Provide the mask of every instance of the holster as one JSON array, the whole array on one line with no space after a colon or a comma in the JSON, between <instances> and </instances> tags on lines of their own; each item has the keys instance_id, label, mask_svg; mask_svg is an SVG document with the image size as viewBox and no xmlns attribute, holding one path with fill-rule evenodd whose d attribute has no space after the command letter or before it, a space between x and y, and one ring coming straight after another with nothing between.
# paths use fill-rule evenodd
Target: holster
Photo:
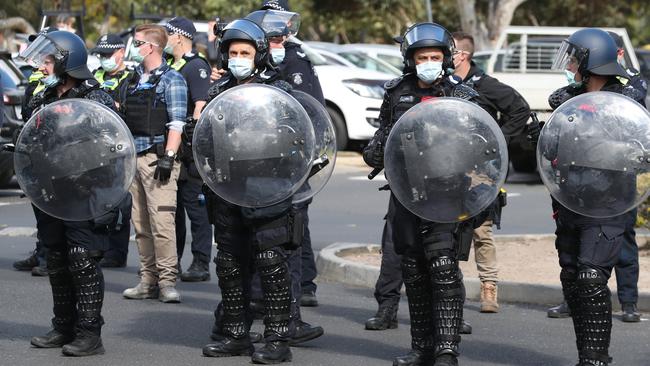
<instances>
[{"instance_id":1,"label":"holster","mask_svg":"<svg viewBox=\"0 0 650 366\"><path fill-rule=\"evenodd\" d=\"M208 218L208 222L212 225L216 225L216 218L215 214L216 208L216 196L209 187L205 184L203 184L202 189L205 199Z\"/></svg>"},{"instance_id":2,"label":"holster","mask_svg":"<svg viewBox=\"0 0 650 366\"><path fill-rule=\"evenodd\" d=\"M457 247L457 259L460 261L466 261L469 259L469 255L473 238L473 234L474 230L473 225L466 223L460 223L455 233L454 234Z\"/></svg>"},{"instance_id":3,"label":"holster","mask_svg":"<svg viewBox=\"0 0 650 366\"><path fill-rule=\"evenodd\" d=\"M507 204L507 193L505 189L501 188L499 191L494 207L494 211L492 219L494 224L499 230L501 229L500 224L501 220L502 210Z\"/></svg>"},{"instance_id":4,"label":"holster","mask_svg":"<svg viewBox=\"0 0 650 366\"><path fill-rule=\"evenodd\" d=\"M261 250L265 250L275 246L282 245L289 250L294 250L301 246L304 232L304 216L301 211L292 207L288 214L269 220L259 221L254 225L257 238L264 238L264 240L259 240L259 245Z\"/></svg>"}]
</instances>

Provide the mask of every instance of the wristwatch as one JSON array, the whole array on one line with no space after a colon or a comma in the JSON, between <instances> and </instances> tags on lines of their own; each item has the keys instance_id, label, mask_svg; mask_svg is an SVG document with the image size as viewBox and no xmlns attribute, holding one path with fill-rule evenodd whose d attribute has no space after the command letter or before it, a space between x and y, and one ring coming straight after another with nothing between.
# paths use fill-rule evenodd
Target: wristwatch
<instances>
[{"instance_id":1,"label":"wristwatch","mask_svg":"<svg viewBox=\"0 0 650 366\"><path fill-rule=\"evenodd\" d=\"M176 157L176 153L172 150L167 150L165 153L166 156L169 157L174 158Z\"/></svg>"}]
</instances>

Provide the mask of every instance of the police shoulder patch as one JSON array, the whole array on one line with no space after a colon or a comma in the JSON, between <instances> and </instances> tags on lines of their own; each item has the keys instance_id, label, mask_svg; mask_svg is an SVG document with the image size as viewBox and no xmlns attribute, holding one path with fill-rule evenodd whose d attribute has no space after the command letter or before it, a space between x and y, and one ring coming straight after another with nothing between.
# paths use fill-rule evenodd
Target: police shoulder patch
<instances>
[{"instance_id":1,"label":"police shoulder patch","mask_svg":"<svg viewBox=\"0 0 650 366\"><path fill-rule=\"evenodd\" d=\"M303 82L303 74L301 73L295 73L293 74L292 75L292 80L293 84L297 85L301 85Z\"/></svg>"},{"instance_id":2,"label":"police shoulder patch","mask_svg":"<svg viewBox=\"0 0 650 366\"><path fill-rule=\"evenodd\" d=\"M199 77L202 79L206 79L208 76L208 72L207 70L202 68L202 69L197 70L199 71Z\"/></svg>"},{"instance_id":3,"label":"police shoulder patch","mask_svg":"<svg viewBox=\"0 0 650 366\"><path fill-rule=\"evenodd\" d=\"M396 87L402 82L403 78L403 76L400 76L400 77L387 81L384 85L384 89L386 90L390 90L395 88Z\"/></svg>"},{"instance_id":4,"label":"police shoulder patch","mask_svg":"<svg viewBox=\"0 0 650 366\"><path fill-rule=\"evenodd\" d=\"M471 87L464 84L459 84L454 87L454 88L452 92L452 96L458 98L468 100L472 99L480 95L479 94L479 93Z\"/></svg>"}]
</instances>

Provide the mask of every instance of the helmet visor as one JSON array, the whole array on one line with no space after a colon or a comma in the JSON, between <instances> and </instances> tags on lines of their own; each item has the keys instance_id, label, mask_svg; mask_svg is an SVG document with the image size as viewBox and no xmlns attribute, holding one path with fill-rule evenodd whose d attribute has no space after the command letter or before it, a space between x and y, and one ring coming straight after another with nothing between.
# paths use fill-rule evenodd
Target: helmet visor
<instances>
[{"instance_id":1,"label":"helmet visor","mask_svg":"<svg viewBox=\"0 0 650 366\"><path fill-rule=\"evenodd\" d=\"M297 36L301 22L299 13L271 10L267 10L262 21L261 27L262 27L269 37L285 35L288 36Z\"/></svg>"},{"instance_id":2,"label":"helmet visor","mask_svg":"<svg viewBox=\"0 0 650 366\"><path fill-rule=\"evenodd\" d=\"M50 40L47 36L41 35L34 40L28 47L19 54L18 59L23 61L35 68L39 68L48 60L48 56L54 57L54 62L62 60L65 56L65 51L58 48L55 43Z\"/></svg>"},{"instance_id":3,"label":"helmet visor","mask_svg":"<svg viewBox=\"0 0 650 366\"><path fill-rule=\"evenodd\" d=\"M553 61L552 68L553 70L562 71L566 70L570 64L580 65L587 55L587 50L583 48L574 45L570 43L566 40L564 40L559 48Z\"/></svg>"}]
</instances>

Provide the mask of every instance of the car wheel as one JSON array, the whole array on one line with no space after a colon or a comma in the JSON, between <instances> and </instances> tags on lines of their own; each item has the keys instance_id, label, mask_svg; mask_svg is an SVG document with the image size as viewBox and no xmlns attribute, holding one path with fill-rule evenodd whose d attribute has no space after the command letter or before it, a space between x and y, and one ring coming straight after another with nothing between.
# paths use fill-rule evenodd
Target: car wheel
<instances>
[{"instance_id":1,"label":"car wheel","mask_svg":"<svg viewBox=\"0 0 650 366\"><path fill-rule=\"evenodd\" d=\"M0 152L0 187L4 187L9 184L14 174L13 165L13 155L8 152Z\"/></svg>"},{"instance_id":2,"label":"car wheel","mask_svg":"<svg viewBox=\"0 0 650 366\"><path fill-rule=\"evenodd\" d=\"M347 129L345 122L343 118L338 111L333 108L328 106L327 109L335 129L337 144L337 150L341 151L347 148L348 142L349 142L348 138Z\"/></svg>"}]
</instances>

